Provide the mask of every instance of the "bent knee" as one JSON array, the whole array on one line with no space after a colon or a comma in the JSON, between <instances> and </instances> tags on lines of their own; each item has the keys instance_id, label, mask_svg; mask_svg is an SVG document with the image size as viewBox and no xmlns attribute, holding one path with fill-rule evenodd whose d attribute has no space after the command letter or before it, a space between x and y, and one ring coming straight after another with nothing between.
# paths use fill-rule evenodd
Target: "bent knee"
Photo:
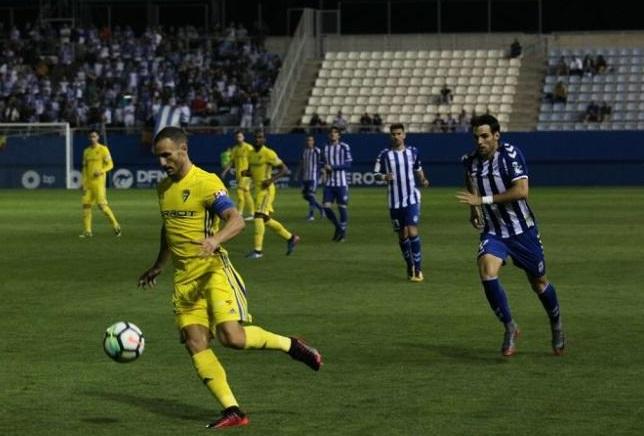
<instances>
[{"instance_id":1,"label":"bent knee","mask_svg":"<svg viewBox=\"0 0 644 436\"><path fill-rule=\"evenodd\" d=\"M202 337L186 337L184 343L184 345L191 355L193 355L205 350L209 347L209 342L206 338Z\"/></svg>"},{"instance_id":2,"label":"bent knee","mask_svg":"<svg viewBox=\"0 0 644 436\"><path fill-rule=\"evenodd\" d=\"M245 335L225 331L218 334L218 338L221 344L227 348L240 349L244 349L245 345Z\"/></svg>"},{"instance_id":3,"label":"bent knee","mask_svg":"<svg viewBox=\"0 0 644 436\"><path fill-rule=\"evenodd\" d=\"M540 294L544 292L547 287L548 287L549 283L548 279L544 276L536 278L532 277L529 279L532 288L535 293Z\"/></svg>"}]
</instances>

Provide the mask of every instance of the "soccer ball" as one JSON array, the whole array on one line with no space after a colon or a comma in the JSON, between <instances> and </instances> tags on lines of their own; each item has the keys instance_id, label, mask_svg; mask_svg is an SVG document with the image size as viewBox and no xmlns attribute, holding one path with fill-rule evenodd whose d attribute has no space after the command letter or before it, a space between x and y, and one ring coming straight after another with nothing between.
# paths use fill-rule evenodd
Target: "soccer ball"
<instances>
[{"instance_id":1,"label":"soccer ball","mask_svg":"<svg viewBox=\"0 0 644 436\"><path fill-rule=\"evenodd\" d=\"M103 347L106 354L112 359L118 362L125 363L134 361L141 355L144 350L145 342L142 331L134 323L121 321L114 324L107 328L103 341Z\"/></svg>"}]
</instances>

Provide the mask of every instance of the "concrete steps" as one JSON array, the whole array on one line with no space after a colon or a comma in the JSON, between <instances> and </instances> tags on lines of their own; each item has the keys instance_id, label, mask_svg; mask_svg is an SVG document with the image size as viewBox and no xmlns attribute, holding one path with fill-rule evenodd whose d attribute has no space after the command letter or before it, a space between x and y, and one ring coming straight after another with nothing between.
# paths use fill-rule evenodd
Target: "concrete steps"
<instances>
[{"instance_id":1,"label":"concrete steps","mask_svg":"<svg viewBox=\"0 0 644 436\"><path fill-rule=\"evenodd\" d=\"M289 126L288 131L295 127L301 119L304 113L310 95L321 67L322 61L317 59L310 59L305 61L297 84L288 102L286 102L287 108L286 114L284 120L284 126Z\"/></svg>"},{"instance_id":2,"label":"concrete steps","mask_svg":"<svg viewBox=\"0 0 644 436\"><path fill-rule=\"evenodd\" d=\"M512 108L512 113L508 125L509 131L532 131L536 130L541 99L541 92L542 84L545 73L545 56L539 51L534 51L525 55L522 59L522 64L520 68L517 86L517 90Z\"/></svg>"}]
</instances>

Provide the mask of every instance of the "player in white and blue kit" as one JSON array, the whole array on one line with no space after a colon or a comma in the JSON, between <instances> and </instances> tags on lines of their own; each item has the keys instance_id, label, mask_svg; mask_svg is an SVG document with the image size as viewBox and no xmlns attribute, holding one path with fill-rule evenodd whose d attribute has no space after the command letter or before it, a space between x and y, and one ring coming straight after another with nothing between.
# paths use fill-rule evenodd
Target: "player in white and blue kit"
<instances>
[{"instance_id":1,"label":"player in white and blue kit","mask_svg":"<svg viewBox=\"0 0 644 436\"><path fill-rule=\"evenodd\" d=\"M560 316L560 310L555 287L547 280L544 253L534 215L527 202L529 188L526 162L519 148L507 143L500 143L500 127L496 118L487 114L472 119L472 129L477 145L477 149L461 158L465 167L467 192L458 192L457 197L461 203L469 205L471 210L470 221L481 233L478 260L479 273L486 297L493 311L506 328L501 351L504 356L512 356L516 350L515 340L521 332L513 320L505 292L498 279L499 271L508 256L512 258L514 264L525 271L532 288L538 296L550 319L552 338L552 349L556 355L562 355L565 347L565 337Z\"/></svg>"},{"instance_id":2,"label":"player in white and blue kit","mask_svg":"<svg viewBox=\"0 0 644 436\"><path fill-rule=\"evenodd\" d=\"M390 125L391 147L383 150L379 155L375 165L374 172L378 178L387 182L388 192L388 204L394 231L398 233L400 249L407 266L407 276L410 281L420 282L424 279L421 266L422 258L421 240L418 230L420 214L420 194L417 188L416 181L417 176L421 186L428 187L429 183L423 172L417 149L405 144L406 135L402 124L397 123Z\"/></svg>"},{"instance_id":3,"label":"player in white and blue kit","mask_svg":"<svg viewBox=\"0 0 644 436\"><path fill-rule=\"evenodd\" d=\"M350 167L352 162L352 158L349 145L340 141L340 130L336 127L331 127L329 135L329 142L324 147L321 157L321 165L323 166L325 183L323 198L323 206L325 214L335 227L335 231L332 240L340 242L344 241L346 237L348 217L347 209L348 201L348 184L347 171ZM334 202L338 205L339 221L331 208Z\"/></svg>"},{"instance_id":4,"label":"player in white and blue kit","mask_svg":"<svg viewBox=\"0 0 644 436\"><path fill-rule=\"evenodd\" d=\"M299 170L302 182L302 192L303 198L309 203L309 210L307 220L312 222L315 218L315 211L318 211L321 216L324 212L322 207L317 201L315 195L317 187L321 165L320 162L321 152L319 148L315 146L315 137L309 134L306 139L306 143L302 155L300 163Z\"/></svg>"}]
</instances>

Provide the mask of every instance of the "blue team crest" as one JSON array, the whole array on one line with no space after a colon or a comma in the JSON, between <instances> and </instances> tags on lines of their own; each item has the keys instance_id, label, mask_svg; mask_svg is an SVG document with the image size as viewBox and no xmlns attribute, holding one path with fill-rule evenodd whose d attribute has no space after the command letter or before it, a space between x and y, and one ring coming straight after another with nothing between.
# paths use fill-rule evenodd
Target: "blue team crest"
<instances>
[{"instance_id":1,"label":"blue team crest","mask_svg":"<svg viewBox=\"0 0 644 436\"><path fill-rule=\"evenodd\" d=\"M190 195L190 190L186 189L182 191L182 194L183 202L186 202Z\"/></svg>"},{"instance_id":2,"label":"blue team crest","mask_svg":"<svg viewBox=\"0 0 644 436\"><path fill-rule=\"evenodd\" d=\"M517 161L513 161L512 164L513 169L515 174L518 175L522 174L523 173L523 169L522 167Z\"/></svg>"}]
</instances>

